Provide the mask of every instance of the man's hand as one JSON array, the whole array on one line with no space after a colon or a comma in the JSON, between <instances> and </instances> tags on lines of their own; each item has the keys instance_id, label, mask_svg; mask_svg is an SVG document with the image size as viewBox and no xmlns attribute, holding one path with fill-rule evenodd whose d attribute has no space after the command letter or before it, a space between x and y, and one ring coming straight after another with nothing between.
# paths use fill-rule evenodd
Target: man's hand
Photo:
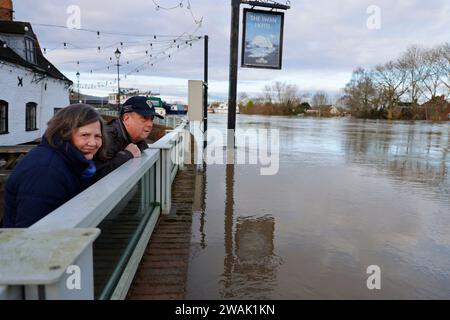
<instances>
[{"instance_id":1,"label":"man's hand","mask_svg":"<svg viewBox=\"0 0 450 320\"><path fill-rule=\"evenodd\" d=\"M141 152L139 148L138 148L136 144L130 143L125 149L132 153L133 157L136 158L137 158L141 156Z\"/></svg>"}]
</instances>

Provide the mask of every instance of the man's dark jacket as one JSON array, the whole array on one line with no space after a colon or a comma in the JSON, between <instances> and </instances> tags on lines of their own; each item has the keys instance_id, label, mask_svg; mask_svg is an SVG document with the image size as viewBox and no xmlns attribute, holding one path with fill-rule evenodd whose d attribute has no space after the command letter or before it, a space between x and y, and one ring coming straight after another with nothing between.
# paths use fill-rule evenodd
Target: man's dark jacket
<instances>
[{"instance_id":1,"label":"man's dark jacket","mask_svg":"<svg viewBox=\"0 0 450 320\"><path fill-rule=\"evenodd\" d=\"M96 159L96 164L97 170L95 176L95 181L99 180L129 160L133 158L132 152L124 149L132 142L125 127L120 119L114 119L107 123L105 127L105 131L107 135L107 139L106 150L107 160ZM141 152L149 147L145 141L141 141L136 144L141 151Z\"/></svg>"},{"instance_id":2,"label":"man's dark jacket","mask_svg":"<svg viewBox=\"0 0 450 320\"><path fill-rule=\"evenodd\" d=\"M3 227L10 228L27 228L87 188L92 182L93 178L82 177L89 164L83 154L69 142L60 142L57 148L51 147L44 136L41 143L30 151L16 166L7 181L5 188L5 204L3 222Z\"/></svg>"}]
</instances>

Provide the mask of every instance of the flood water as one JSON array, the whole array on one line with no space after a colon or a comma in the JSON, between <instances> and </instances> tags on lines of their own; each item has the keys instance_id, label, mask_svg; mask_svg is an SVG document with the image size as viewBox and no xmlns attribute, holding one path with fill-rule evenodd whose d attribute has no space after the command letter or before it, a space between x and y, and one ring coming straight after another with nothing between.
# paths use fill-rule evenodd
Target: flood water
<instances>
[{"instance_id":1,"label":"flood water","mask_svg":"<svg viewBox=\"0 0 450 320\"><path fill-rule=\"evenodd\" d=\"M449 157L450 123L395 122L347 119L321 119L238 115L237 126L244 129L278 129L280 138L279 172L274 175L260 175L260 165L207 165L203 176L197 176L197 209L193 217L193 229L186 298L192 299L421 299L450 298L450 198ZM368 278L367 267L377 264L381 271L381 290L368 290L366 283ZM225 134L227 115L209 115L209 128L220 128Z\"/></svg>"}]
</instances>

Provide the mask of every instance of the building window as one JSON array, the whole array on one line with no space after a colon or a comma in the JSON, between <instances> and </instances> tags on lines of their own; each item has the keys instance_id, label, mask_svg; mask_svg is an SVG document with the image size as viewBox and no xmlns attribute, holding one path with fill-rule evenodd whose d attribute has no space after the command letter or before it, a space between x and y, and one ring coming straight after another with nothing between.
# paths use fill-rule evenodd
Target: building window
<instances>
[{"instance_id":1,"label":"building window","mask_svg":"<svg viewBox=\"0 0 450 320\"><path fill-rule=\"evenodd\" d=\"M8 104L6 101L0 100L0 134L7 134L8 132Z\"/></svg>"},{"instance_id":2,"label":"building window","mask_svg":"<svg viewBox=\"0 0 450 320\"><path fill-rule=\"evenodd\" d=\"M25 52L26 60L31 63L36 64L36 60L35 43L33 39L29 38L25 38Z\"/></svg>"},{"instance_id":3,"label":"building window","mask_svg":"<svg viewBox=\"0 0 450 320\"><path fill-rule=\"evenodd\" d=\"M33 102L30 102L26 104L26 131L31 131L36 130L38 129L36 125L37 113L37 104Z\"/></svg>"},{"instance_id":4,"label":"building window","mask_svg":"<svg viewBox=\"0 0 450 320\"><path fill-rule=\"evenodd\" d=\"M58 107L58 108L54 108L54 115L60 110L64 108Z\"/></svg>"}]
</instances>

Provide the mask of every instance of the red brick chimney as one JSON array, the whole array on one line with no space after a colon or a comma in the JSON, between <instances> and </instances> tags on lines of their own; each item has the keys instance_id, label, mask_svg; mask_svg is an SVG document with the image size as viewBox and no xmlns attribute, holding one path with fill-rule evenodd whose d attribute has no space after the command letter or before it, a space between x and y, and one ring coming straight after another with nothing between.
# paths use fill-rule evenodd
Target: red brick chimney
<instances>
[{"instance_id":1,"label":"red brick chimney","mask_svg":"<svg viewBox=\"0 0 450 320\"><path fill-rule=\"evenodd\" d=\"M12 21L13 19L13 7L12 0L0 0L0 21Z\"/></svg>"}]
</instances>

